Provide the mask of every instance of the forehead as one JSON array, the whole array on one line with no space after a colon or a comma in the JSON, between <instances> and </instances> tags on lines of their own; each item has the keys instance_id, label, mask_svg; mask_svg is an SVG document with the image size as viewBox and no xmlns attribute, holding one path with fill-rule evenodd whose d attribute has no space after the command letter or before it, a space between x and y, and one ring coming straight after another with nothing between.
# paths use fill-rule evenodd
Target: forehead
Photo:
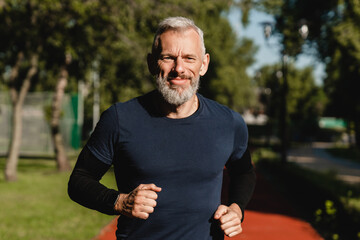
<instances>
[{"instance_id":1,"label":"forehead","mask_svg":"<svg viewBox=\"0 0 360 240\"><path fill-rule=\"evenodd\" d=\"M201 52L201 41L200 37L197 32L193 29L191 28L187 28L189 29L181 30L170 30L166 31L160 35L160 52L168 52L166 51L174 52L183 51L187 52L188 51L195 54L200 54Z\"/></svg>"}]
</instances>

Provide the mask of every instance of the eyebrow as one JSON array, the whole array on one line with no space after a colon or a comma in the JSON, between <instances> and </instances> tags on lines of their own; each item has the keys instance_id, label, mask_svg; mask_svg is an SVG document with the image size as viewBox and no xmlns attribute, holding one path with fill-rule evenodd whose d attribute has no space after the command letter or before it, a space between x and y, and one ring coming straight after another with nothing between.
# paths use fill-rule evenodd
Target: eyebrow
<instances>
[{"instance_id":1,"label":"eyebrow","mask_svg":"<svg viewBox=\"0 0 360 240\"><path fill-rule=\"evenodd\" d=\"M168 56L173 57L178 57L178 55L170 53L164 53L160 54L160 57ZM196 54L192 54L188 53L190 54L181 54L181 57L186 57L197 58L197 55Z\"/></svg>"}]
</instances>

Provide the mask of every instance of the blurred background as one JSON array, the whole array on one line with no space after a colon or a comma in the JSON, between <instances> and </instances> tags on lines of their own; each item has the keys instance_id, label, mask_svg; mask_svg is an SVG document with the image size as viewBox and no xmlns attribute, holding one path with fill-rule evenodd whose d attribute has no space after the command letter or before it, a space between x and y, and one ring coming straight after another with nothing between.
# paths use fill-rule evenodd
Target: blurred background
<instances>
[{"instance_id":1,"label":"blurred background","mask_svg":"<svg viewBox=\"0 0 360 240\"><path fill-rule=\"evenodd\" d=\"M154 33L160 20L170 16L185 16L193 19L204 32L206 47L211 56L209 70L201 81L200 93L241 113L248 124L253 161L259 173L275 185L304 213L303 217L326 239L360 239L360 84L360 2L356 0L310 0L134 0L22 0L0 0L0 169L0 203L2 207L0 233L0 239L92 239L112 218L83 208L71 202L66 195L67 180L78 153L86 142L103 111L116 102L125 101L154 89L154 81L147 69L146 56L150 51ZM111 170L102 181L110 187L115 187ZM303 201L304 194L313 200Z\"/></svg>"}]
</instances>

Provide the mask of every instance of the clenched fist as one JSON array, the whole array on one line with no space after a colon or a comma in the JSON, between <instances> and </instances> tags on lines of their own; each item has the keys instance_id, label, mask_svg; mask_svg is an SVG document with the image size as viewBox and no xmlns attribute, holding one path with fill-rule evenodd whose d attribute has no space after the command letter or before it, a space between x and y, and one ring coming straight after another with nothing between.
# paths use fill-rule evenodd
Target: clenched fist
<instances>
[{"instance_id":1,"label":"clenched fist","mask_svg":"<svg viewBox=\"0 0 360 240\"><path fill-rule=\"evenodd\" d=\"M161 192L161 188L156 186L155 184L141 184L131 192L128 194L120 194L114 208L121 214L129 217L143 219L147 219L150 214L154 212L154 209L157 204L156 200L158 197L157 192Z\"/></svg>"},{"instance_id":2,"label":"clenched fist","mask_svg":"<svg viewBox=\"0 0 360 240\"><path fill-rule=\"evenodd\" d=\"M242 229L241 224L242 214L241 210L237 204L231 204L229 207L224 205L220 205L214 215L214 219L219 220L220 226L223 231L228 237L232 237L241 233Z\"/></svg>"}]
</instances>

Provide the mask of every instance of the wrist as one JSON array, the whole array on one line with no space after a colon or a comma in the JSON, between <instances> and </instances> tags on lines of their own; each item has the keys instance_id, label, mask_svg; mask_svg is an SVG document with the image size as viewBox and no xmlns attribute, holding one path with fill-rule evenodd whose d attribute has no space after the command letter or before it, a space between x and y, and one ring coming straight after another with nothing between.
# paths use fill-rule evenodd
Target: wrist
<instances>
[{"instance_id":1,"label":"wrist","mask_svg":"<svg viewBox=\"0 0 360 240\"><path fill-rule=\"evenodd\" d=\"M123 208L124 204L124 201L128 194L120 193L116 199L115 203L114 204L114 210L120 214L124 213L123 212L124 206Z\"/></svg>"}]
</instances>

